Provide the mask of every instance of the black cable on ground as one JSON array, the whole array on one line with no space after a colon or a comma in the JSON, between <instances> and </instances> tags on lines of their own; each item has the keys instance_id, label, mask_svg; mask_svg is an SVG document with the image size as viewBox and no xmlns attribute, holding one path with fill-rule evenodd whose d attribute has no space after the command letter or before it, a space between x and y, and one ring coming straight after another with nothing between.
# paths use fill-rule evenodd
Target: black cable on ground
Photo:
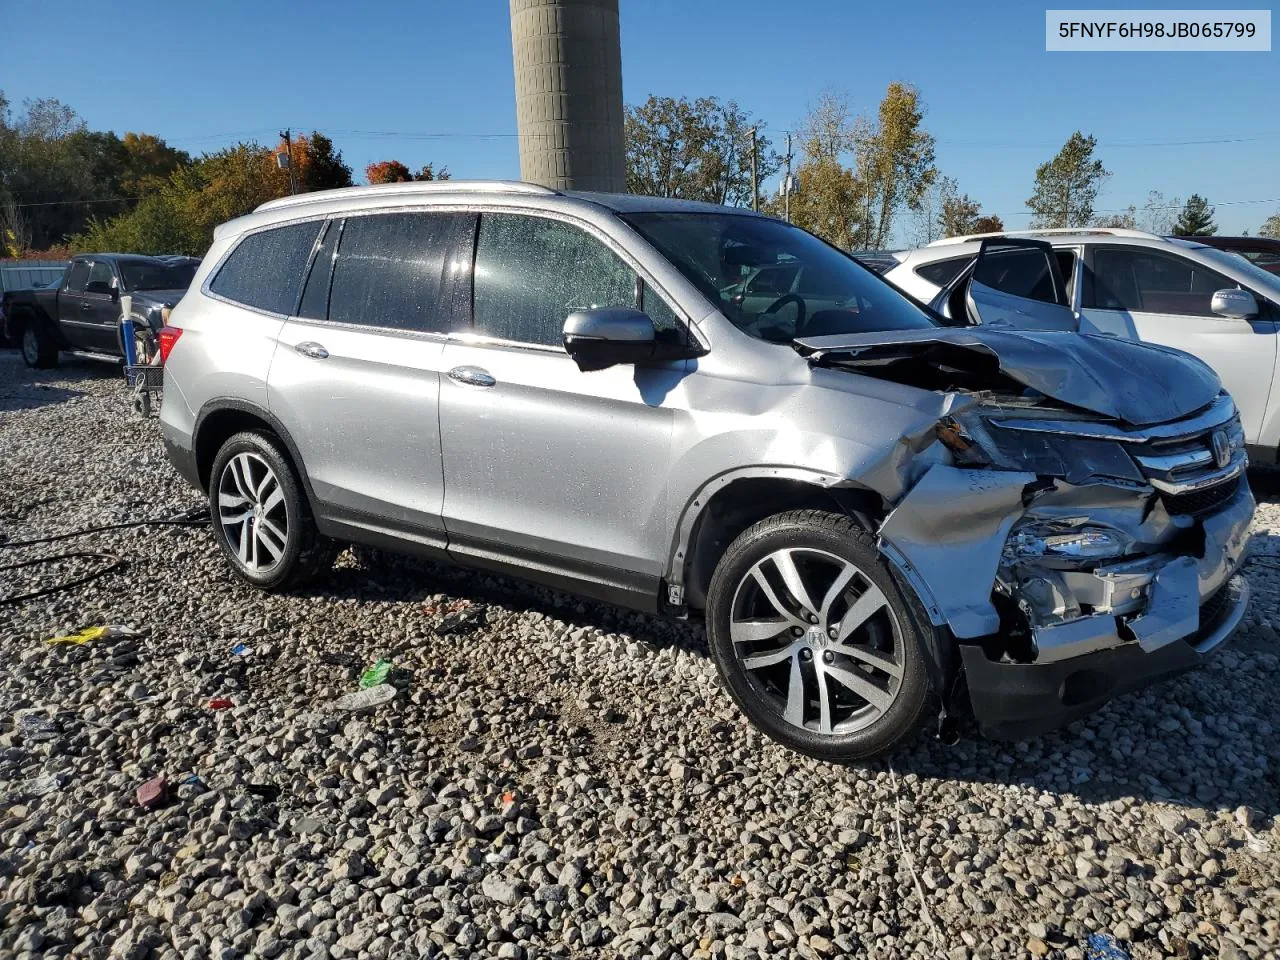
<instances>
[{"instance_id":1,"label":"black cable on ground","mask_svg":"<svg viewBox=\"0 0 1280 960\"><path fill-rule=\"evenodd\" d=\"M10 605L44 596L79 586L113 572L125 569L128 565L125 559L115 554L95 551L69 551L58 554L52 554L6 565L0 565L0 572L44 565L70 559L91 559L105 561L103 565L83 575L34 591L0 598L0 606ZM206 526L210 519L206 508L192 508L174 517L116 523L25 540L0 543L0 550L20 548L61 541L77 537L118 530L152 526Z\"/></svg>"}]
</instances>

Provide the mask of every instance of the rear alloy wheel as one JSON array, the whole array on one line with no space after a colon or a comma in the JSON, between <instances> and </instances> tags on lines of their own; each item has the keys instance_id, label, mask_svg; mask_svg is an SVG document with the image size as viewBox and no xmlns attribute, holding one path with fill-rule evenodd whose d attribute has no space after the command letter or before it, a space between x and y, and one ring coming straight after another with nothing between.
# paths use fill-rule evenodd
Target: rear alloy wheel
<instances>
[{"instance_id":1,"label":"rear alloy wheel","mask_svg":"<svg viewBox=\"0 0 1280 960\"><path fill-rule=\"evenodd\" d=\"M332 563L334 553L332 543L317 533L304 494L282 449L274 438L248 431L231 437L221 448L211 470L210 505L216 539L238 575L254 585L267 590L283 589L301 584Z\"/></svg>"},{"instance_id":2,"label":"rear alloy wheel","mask_svg":"<svg viewBox=\"0 0 1280 960\"><path fill-rule=\"evenodd\" d=\"M865 533L846 517L815 511L800 511L771 517L746 531L730 546L712 580L707 613L711 649L729 692L753 721L770 736L799 751L819 758L842 760L864 759L891 750L912 735L920 721L929 691L920 644L918 618Z\"/></svg>"},{"instance_id":3,"label":"rear alloy wheel","mask_svg":"<svg viewBox=\"0 0 1280 960\"><path fill-rule=\"evenodd\" d=\"M37 322L32 321L24 324L21 337L21 350L24 361L28 367L44 369L56 366L58 358L58 349L48 332Z\"/></svg>"}]
</instances>

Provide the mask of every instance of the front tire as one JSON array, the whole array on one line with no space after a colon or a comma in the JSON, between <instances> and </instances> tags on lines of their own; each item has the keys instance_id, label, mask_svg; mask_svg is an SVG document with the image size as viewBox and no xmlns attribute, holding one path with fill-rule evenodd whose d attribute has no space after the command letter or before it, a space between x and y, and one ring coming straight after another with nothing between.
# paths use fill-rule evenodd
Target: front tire
<instances>
[{"instance_id":1,"label":"front tire","mask_svg":"<svg viewBox=\"0 0 1280 960\"><path fill-rule=\"evenodd\" d=\"M840 761L864 760L892 751L910 739L919 728L930 693L920 631L932 628L916 600L901 590L868 533L846 516L806 509L775 515L750 527L730 545L716 569L709 588L706 615L710 649L726 689L749 719L770 737L796 751L820 759Z\"/></svg>"},{"instance_id":2,"label":"front tire","mask_svg":"<svg viewBox=\"0 0 1280 960\"><path fill-rule=\"evenodd\" d=\"M44 369L55 367L58 361L59 353L58 347L51 334L39 321L29 318L23 325L20 344L23 360L29 368Z\"/></svg>"},{"instance_id":3,"label":"front tire","mask_svg":"<svg viewBox=\"0 0 1280 960\"><path fill-rule=\"evenodd\" d=\"M209 497L214 536L236 574L252 585L269 592L301 586L331 565L335 554L334 543L318 533L305 495L289 460L277 439L264 433L243 432L230 437L219 450L210 472Z\"/></svg>"}]
</instances>

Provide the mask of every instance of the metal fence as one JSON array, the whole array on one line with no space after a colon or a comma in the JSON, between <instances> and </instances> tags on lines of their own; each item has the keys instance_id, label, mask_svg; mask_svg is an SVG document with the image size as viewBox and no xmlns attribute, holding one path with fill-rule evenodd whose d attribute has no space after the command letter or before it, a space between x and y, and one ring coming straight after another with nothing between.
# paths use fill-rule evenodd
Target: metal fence
<instances>
[{"instance_id":1,"label":"metal fence","mask_svg":"<svg viewBox=\"0 0 1280 960\"><path fill-rule=\"evenodd\" d=\"M0 293L12 290L28 289L37 286L45 286L60 279L67 266L67 261L14 261L0 261Z\"/></svg>"}]
</instances>

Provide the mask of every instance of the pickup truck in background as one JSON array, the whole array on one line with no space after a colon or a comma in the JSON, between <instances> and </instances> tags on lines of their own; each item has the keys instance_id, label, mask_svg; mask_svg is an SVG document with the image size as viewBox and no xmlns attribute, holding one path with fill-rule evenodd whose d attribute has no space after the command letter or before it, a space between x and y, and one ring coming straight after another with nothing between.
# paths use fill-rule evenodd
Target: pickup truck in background
<instances>
[{"instance_id":1,"label":"pickup truck in background","mask_svg":"<svg viewBox=\"0 0 1280 960\"><path fill-rule=\"evenodd\" d=\"M73 257L59 282L44 288L12 291L3 294L4 335L19 342L27 366L44 368L55 366L62 350L114 361L122 360L124 354L120 330L120 296L130 294L134 323L152 332L160 330L163 310L175 305L186 292L200 260L187 257L156 257L120 254L86 254Z\"/></svg>"}]
</instances>

